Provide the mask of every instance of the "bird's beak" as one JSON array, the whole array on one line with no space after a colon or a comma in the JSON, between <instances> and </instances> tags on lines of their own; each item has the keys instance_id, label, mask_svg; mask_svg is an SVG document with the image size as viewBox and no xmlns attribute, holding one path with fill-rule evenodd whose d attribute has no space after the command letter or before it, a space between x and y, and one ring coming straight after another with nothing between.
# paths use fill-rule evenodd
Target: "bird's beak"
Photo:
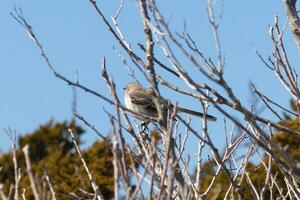
<instances>
[{"instance_id":1,"label":"bird's beak","mask_svg":"<svg viewBox=\"0 0 300 200\"><path fill-rule=\"evenodd\" d=\"M123 88L123 90L126 90L126 88Z\"/></svg>"}]
</instances>

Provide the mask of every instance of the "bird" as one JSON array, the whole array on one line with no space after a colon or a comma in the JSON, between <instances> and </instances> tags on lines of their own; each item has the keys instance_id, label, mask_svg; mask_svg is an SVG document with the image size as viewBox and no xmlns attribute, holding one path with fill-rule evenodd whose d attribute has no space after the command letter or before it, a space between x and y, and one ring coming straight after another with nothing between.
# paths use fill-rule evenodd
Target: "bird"
<instances>
[{"instance_id":1,"label":"bird","mask_svg":"<svg viewBox=\"0 0 300 200\"><path fill-rule=\"evenodd\" d=\"M143 121L144 123L148 123L151 121L156 121L158 118L158 110L154 102L154 98L155 94L153 88L143 88L142 86L135 82L129 82L124 89L125 91L124 99L125 105L128 109L140 114L141 115L137 115L133 114L134 117L139 120ZM203 118L204 118L205 115L206 120L215 121L218 119L214 116L206 114L204 115L203 113L180 107L176 107L176 111L178 112L182 112L186 113ZM174 107L172 104L170 107Z\"/></svg>"}]
</instances>

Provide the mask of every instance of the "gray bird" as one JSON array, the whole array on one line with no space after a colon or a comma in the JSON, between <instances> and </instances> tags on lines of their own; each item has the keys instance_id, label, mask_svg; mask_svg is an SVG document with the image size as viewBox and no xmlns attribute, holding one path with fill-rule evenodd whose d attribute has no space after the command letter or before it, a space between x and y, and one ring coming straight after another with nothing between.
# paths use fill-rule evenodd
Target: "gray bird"
<instances>
[{"instance_id":1,"label":"gray bird","mask_svg":"<svg viewBox=\"0 0 300 200\"><path fill-rule=\"evenodd\" d=\"M158 112L155 104L153 99L155 94L152 88L149 88L145 89L141 86L135 82L131 82L126 85L125 90L125 104L127 108L133 111L142 115L144 116L136 115L132 115L136 118L144 122L148 122L158 118ZM187 109L179 107L175 107L177 112L182 112L186 113L203 118L204 118L204 114L200 112L194 111ZM215 121L218 119L217 118L211 115L206 114L206 119L211 121Z\"/></svg>"}]
</instances>

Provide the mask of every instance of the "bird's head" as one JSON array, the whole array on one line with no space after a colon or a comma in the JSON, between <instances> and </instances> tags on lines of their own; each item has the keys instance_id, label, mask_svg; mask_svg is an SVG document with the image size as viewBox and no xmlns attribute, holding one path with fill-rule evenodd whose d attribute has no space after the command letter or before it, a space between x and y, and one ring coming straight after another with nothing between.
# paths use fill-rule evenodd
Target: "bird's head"
<instances>
[{"instance_id":1,"label":"bird's head","mask_svg":"<svg viewBox=\"0 0 300 200\"><path fill-rule=\"evenodd\" d=\"M122 88L125 90L125 94L126 93L131 90L134 89L142 88L138 83L134 82L131 82L127 84L125 88Z\"/></svg>"}]
</instances>

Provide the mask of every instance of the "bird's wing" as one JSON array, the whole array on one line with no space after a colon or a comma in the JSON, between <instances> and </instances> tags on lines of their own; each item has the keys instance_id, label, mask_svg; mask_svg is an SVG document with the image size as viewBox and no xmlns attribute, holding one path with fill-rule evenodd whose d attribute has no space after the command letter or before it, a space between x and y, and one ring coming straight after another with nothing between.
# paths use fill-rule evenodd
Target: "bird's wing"
<instances>
[{"instance_id":1,"label":"bird's wing","mask_svg":"<svg viewBox=\"0 0 300 200\"><path fill-rule=\"evenodd\" d=\"M129 95L131 102L137 106L138 106L149 109L156 109L152 96L144 90L135 90L131 92L130 91Z\"/></svg>"}]
</instances>

